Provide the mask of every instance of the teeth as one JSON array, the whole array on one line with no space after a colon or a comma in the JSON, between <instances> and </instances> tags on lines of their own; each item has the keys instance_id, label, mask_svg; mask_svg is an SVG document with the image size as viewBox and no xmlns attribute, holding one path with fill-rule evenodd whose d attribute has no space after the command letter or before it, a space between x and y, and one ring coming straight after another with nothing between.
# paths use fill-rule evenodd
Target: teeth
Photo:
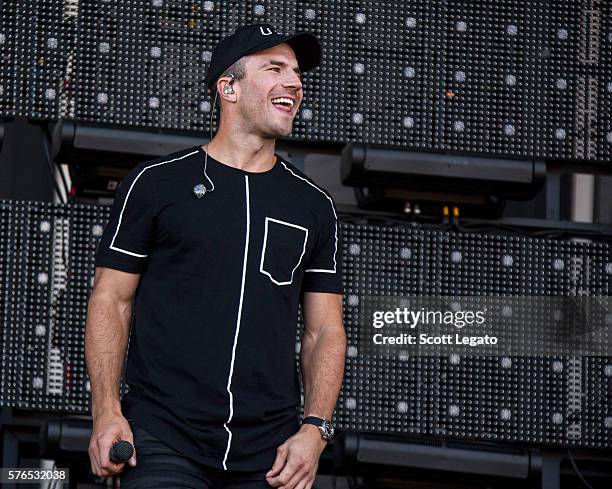
<instances>
[{"instance_id":1,"label":"teeth","mask_svg":"<svg viewBox=\"0 0 612 489\"><path fill-rule=\"evenodd\" d=\"M294 103L295 102L291 99L290 98L278 97L279 98L272 99L272 103L285 103L290 105L290 107L293 107Z\"/></svg>"}]
</instances>

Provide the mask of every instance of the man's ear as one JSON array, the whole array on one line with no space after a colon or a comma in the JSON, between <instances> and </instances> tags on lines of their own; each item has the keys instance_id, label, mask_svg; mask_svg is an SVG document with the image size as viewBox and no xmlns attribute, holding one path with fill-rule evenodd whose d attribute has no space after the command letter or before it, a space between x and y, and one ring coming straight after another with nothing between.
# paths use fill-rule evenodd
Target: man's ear
<instances>
[{"instance_id":1,"label":"man's ear","mask_svg":"<svg viewBox=\"0 0 612 489\"><path fill-rule=\"evenodd\" d=\"M220 77L217 82L217 86L218 96L221 97L230 102L236 102L236 91L235 82L230 84L232 77Z\"/></svg>"}]
</instances>

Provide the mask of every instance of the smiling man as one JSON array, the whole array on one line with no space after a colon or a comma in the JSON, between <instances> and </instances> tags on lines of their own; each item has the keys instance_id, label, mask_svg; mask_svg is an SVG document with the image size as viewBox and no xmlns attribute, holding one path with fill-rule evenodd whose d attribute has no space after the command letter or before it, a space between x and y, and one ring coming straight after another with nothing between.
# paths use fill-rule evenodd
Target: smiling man
<instances>
[{"instance_id":1,"label":"smiling man","mask_svg":"<svg viewBox=\"0 0 612 489\"><path fill-rule=\"evenodd\" d=\"M327 192L275 152L276 138L289 135L303 98L301 74L318 66L321 55L318 40L308 32L284 37L267 24L246 25L220 42L213 54L205 83L220 100L221 114L218 132L208 145L189 148L136 166L121 183L97 253L95 280L88 308L85 341L92 396L93 430L89 450L93 473L103 476L121 473L122 489L196 487L309 489L313 483L321 452L333 434L332 417L344 371L346 337L342 320L342 282L341 247L335 203ZM298 306L301 301L305 326L300 353L304 387L304 420L299 421L300 385L295 360ZM109 448L119 439L134 441L135 453L128 465L109 462ZM130 336L126 378L130 391L120 402L117 388ZM134 297L135 320L130 334L130 321Z\"/></svg>"}]
</instances>

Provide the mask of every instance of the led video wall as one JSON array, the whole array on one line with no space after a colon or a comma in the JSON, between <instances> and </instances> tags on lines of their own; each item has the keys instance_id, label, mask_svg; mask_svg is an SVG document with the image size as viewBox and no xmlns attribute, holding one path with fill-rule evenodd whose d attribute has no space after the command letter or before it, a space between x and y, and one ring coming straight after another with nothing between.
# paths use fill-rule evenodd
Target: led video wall
<instances>
[{"instance_id":1,"label":"led video wall","mask_svg":"<svg viewBox=\"0 0 612 489\"><path fill-rule=\"evenodd\" d=\"M303 103L296 117L292 139L320 143L361 142L399 148L497 155L508 157L586 161L610 164L612 144L612 3L601 0L557 0L537 3L524 0L371 2L351 0L298 2L139 0L78 1L40 0L29 2L3 1L0 17L0 115L21 115L44 119L63 119L207 133L211 102L203 81L215 44L242 23L271 22L279 32L310 31L318 36L324 49L321 67L305 75Z\"/></svg>"},{"instance_id":2,"label":"led video wall","mask_svg":"<svg viewBox=\"0 0 612 489\"><path fill-rule=\"evenodd\" d=\"M385 222L371 223L341 217L344 289L344 320L348 341L345 376L334 417L340 429L390 435L408 435L557 446L612 448L612 357L565 355L411 355L402 350L384 355L367 350L362 342L363 308L368 296L446 296L450 295L553 296L609 296L612 291L612 248L610 243L563 240L521 236L482 231L466 233ZM15 201L0 201L0 316L1 334L0 405L57 412L87 413L89 408L89 383L84 360L84 334L87 304L93 281L95 252L110 211L106 206ZM302 328L301 320L295 348L298 352ZM572 326L569 320L559 323L559 330ZM609 343L612 338L600 337Z\"/></svg>"}]
</instances>

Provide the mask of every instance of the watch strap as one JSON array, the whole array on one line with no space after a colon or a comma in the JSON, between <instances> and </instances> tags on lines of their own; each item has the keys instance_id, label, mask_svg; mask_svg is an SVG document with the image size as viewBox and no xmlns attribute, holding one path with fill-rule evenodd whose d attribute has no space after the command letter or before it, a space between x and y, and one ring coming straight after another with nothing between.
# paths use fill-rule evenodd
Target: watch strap
<instances>
[{"instance_id":1,"label":"watch strap","mask_svg":"<svg viewBox=\"0 0 612 489\"><path fill-rule=\"evenodd\" d=\"M303 419L302 424L312 424L319 427L323 427L325 421L328 421L324 419L314 416L308 416Z\"/></svg>"},{"instance_id":2,"label":"watch strap","mask_svg":"<svg viewBox=\"0 0 612 489\"><path fill-rule=\"evenodd\" d=\"M334 427L331 421L326 419L321 418L314 416L307 416L302 420L302 424L311 424L317 427L320 431L323 439L329 442L334 435Z\"/></svg>"}]
</instances>

